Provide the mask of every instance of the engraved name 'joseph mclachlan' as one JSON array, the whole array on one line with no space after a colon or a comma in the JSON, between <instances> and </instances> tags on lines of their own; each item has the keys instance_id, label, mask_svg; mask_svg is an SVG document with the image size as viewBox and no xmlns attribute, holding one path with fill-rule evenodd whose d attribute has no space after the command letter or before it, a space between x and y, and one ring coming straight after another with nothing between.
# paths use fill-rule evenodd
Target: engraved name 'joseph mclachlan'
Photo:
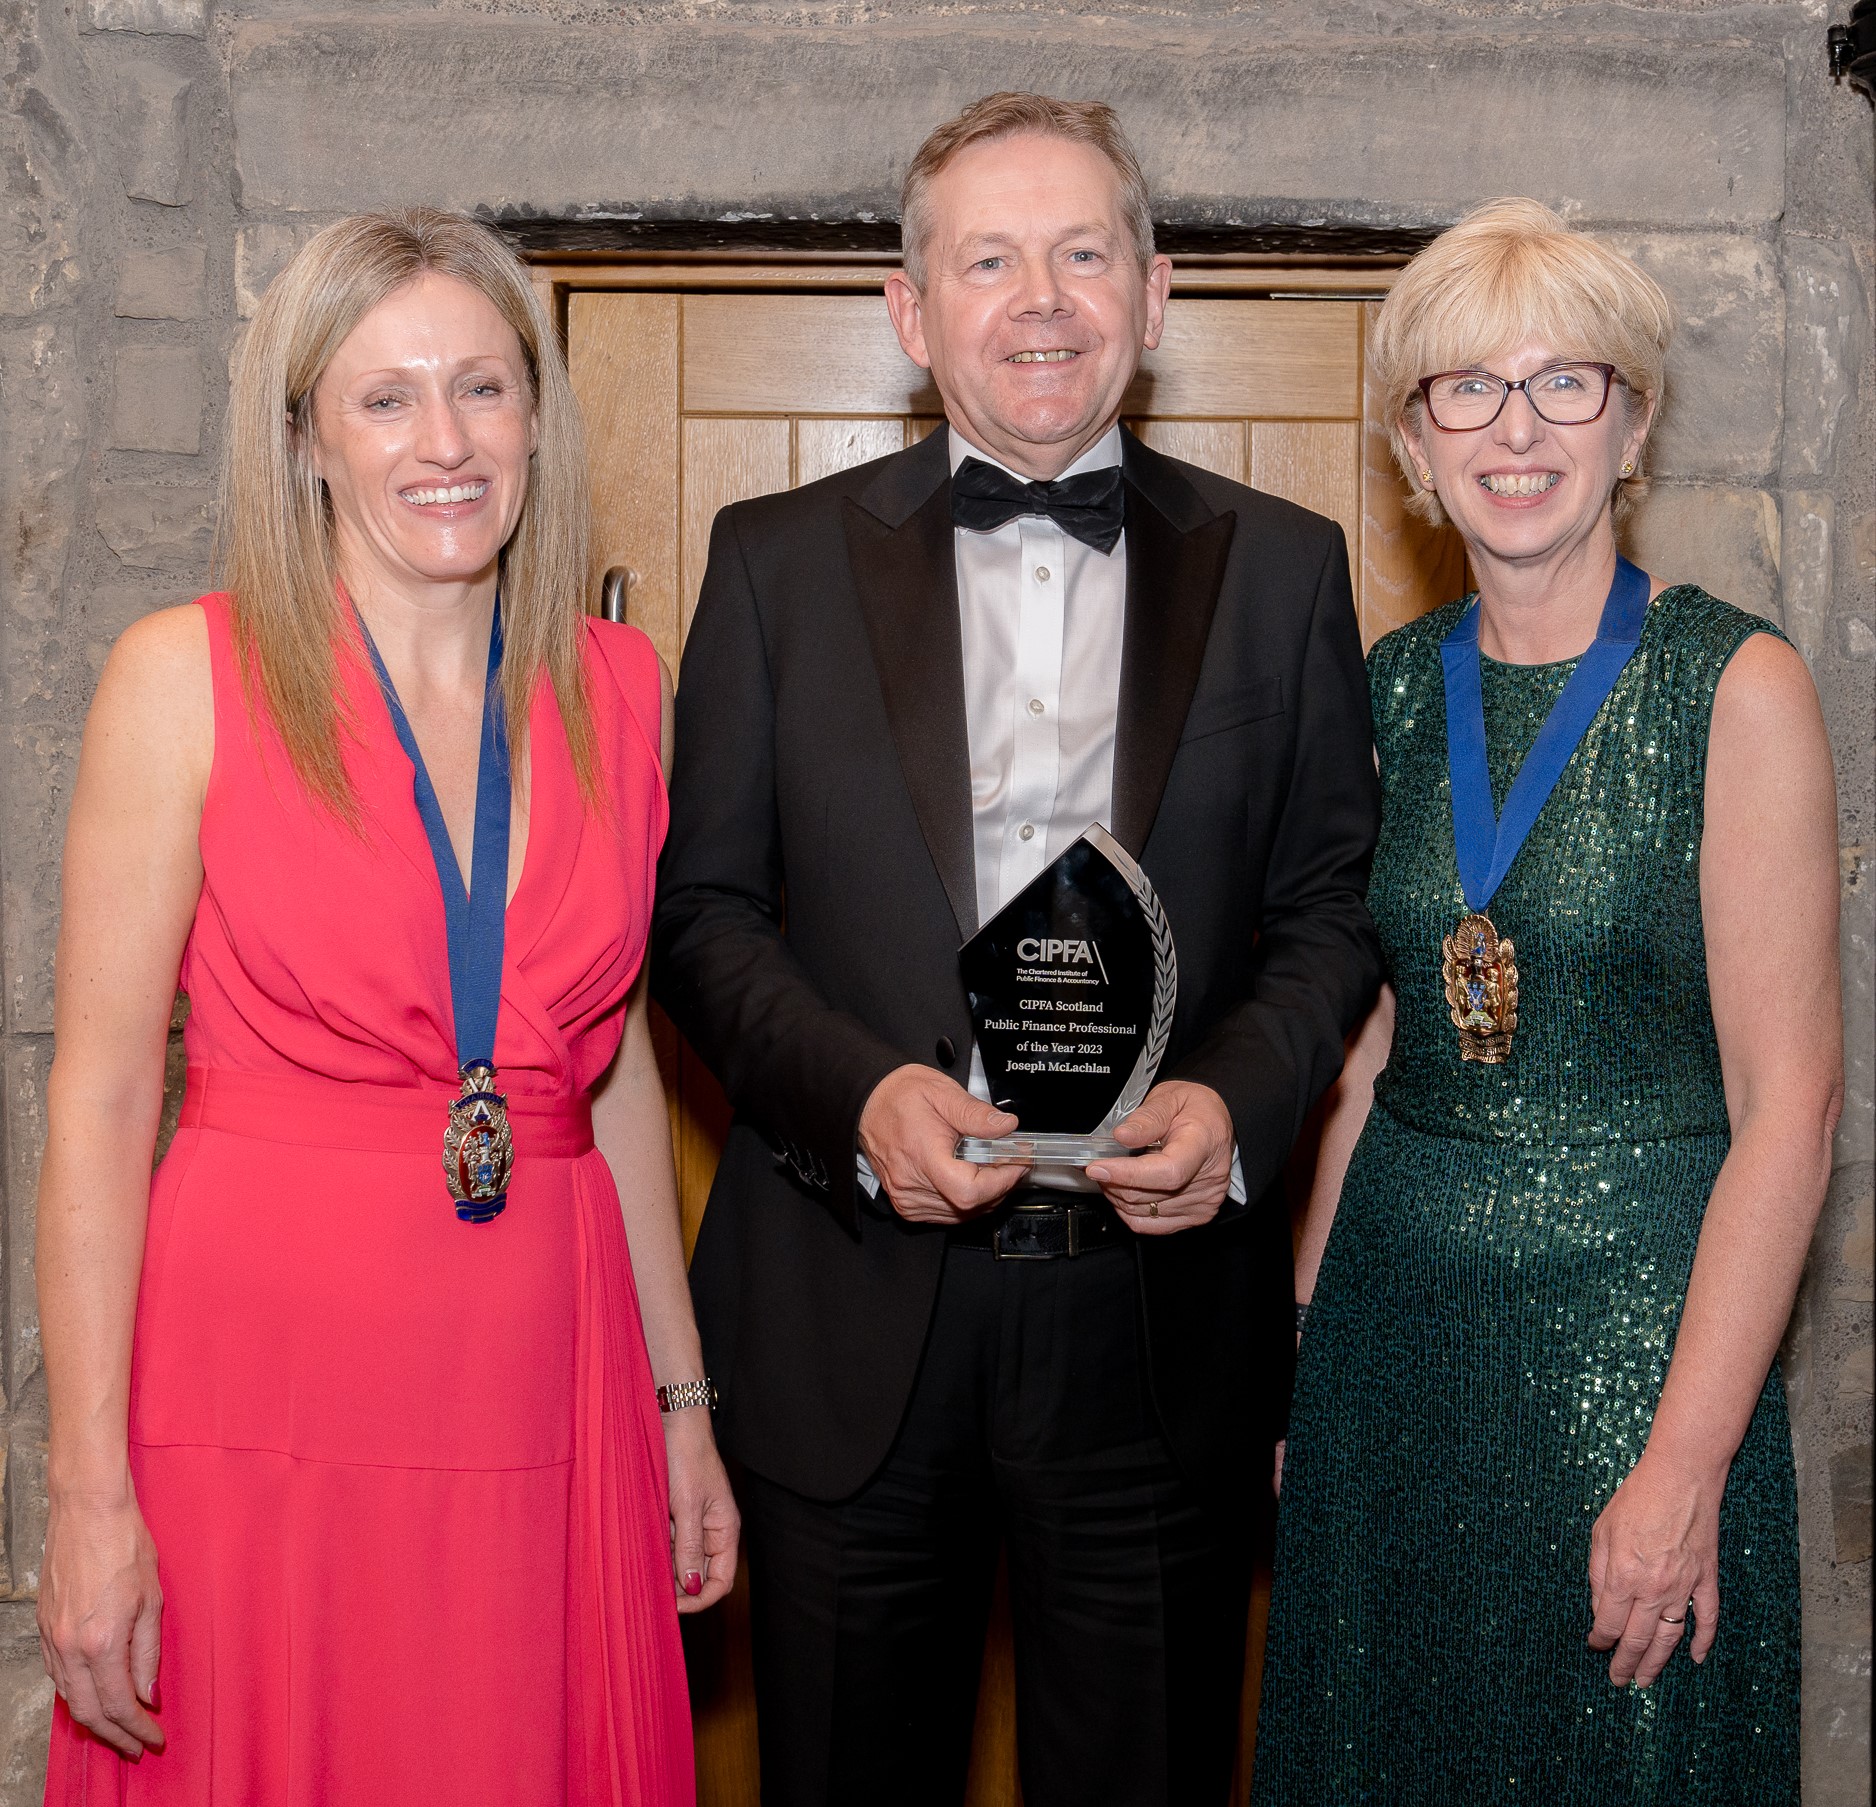
<instances>
[{"instance_id":1,"label":"engraved name 'joseph mclachlan'","mask_svg":"<svg viewBox=\"0 0 1876 1807\"><path fill-rule=\"evenodd\" d=\"M1172 936L1160 903L1140 866L1098 825L1089 830L967 941L959 956L979 1050L994 1104L1019 1117L1018 1135L963 1148L966 1158L1051 1158L1075 1165L1122 1152L1106 1133L1144 1098L1164 1053L1177 993Z\"/></svg>"}]
</instances>

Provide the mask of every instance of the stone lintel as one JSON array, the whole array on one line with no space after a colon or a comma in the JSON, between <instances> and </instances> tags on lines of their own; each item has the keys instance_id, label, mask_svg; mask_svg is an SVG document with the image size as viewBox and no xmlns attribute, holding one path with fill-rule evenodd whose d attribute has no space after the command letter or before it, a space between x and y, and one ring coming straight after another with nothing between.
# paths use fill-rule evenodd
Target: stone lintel
<instances>
[{"instance_id":1,"label":"stone lintel","mask_svg":"<svg viewBox=\"0 0 1876 1807\"><path fill-rule=\"evenodd\" d=\"M83 21L94 30L132 32L151 35L178 35L203 38L206 30L206 0L84 0Z\"/></svg>"},{"instance_id":2,"label":"stone lintel","mask_svg":"<svg viewBox=\"0 0 1876 1807\"><path fill-rule=\"evenodd\" d=\"M788 214L890 218L904 164L925 132L979 94L1020 85L1110 98L1139 145L1166 217L1214 225L1277 223L1410 227L1444 223L1489 194L1531 192L1586 220L1733 229L1776 221L1784 204L1785 85L1782 58L1755 48L1462 40L1427 45L1359 43L1268 47L1240 27L1167 29L1082 20L1050 32L952 16L940 23L791 28L694 19L642 21L629 33L561 22L475 19L458 13L385 22L252 20L233 27L228 58L242 195L252 209L327 212L412 200L561 216L665 210L758 223ZM1491 151L1486 163L1455 152L1455 130Z\"/></svg>"}]
</instances>

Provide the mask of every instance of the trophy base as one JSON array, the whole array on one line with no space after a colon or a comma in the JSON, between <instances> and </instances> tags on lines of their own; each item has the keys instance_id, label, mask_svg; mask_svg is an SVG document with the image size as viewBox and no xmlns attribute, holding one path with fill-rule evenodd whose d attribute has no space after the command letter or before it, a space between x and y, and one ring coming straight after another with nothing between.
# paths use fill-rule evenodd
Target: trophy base
<instances>
[{"instance_id":1,"label":"trophy base","mask_svg":"<svg viewBox=\"0 0 1876 1807\"><path fill-rule=\"evenodd\" d=\"M1032 1166L1083 1169L1093 1162L1129 1158L1144 1150L1126 1148L1111 1137L1100 1133L1034 1132L995 1138L962 1138L956 1148L956 1158L974 1164L1020 1163Z\"/></svg>"}]
</instances>

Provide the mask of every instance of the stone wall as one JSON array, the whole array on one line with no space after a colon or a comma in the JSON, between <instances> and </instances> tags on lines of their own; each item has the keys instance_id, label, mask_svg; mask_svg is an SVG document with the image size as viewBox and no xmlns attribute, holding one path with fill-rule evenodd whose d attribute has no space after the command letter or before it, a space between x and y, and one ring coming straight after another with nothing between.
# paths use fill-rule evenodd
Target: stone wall
<instances>
[{"instance_id":1,"label":"stone wall","mask_svg":"<svg viewBox=\"0 0 1876 1807\"><path fill-rule=\"evenodd\" d=\"M1113 98L1141 144L1165 219L1194 227L1425 228L1492 193L1529 192L1606 231L1661 276L1684 319L1654 463L1661 478L1633 533L1643 561L1667 577L1690 577L1783 623L1816 672L1839 760L1850 1085L1833 1187L1788 1345L1805 1544L1807 1803L1867 1802L1870 1685L1873 898L1872 688L1876 680L1876 359L1872 359L1872 109L1824 73L1824 2L1521 0L1107 0L985 0L949 6L902 0L331 0L0 0L0 634L4 635L0 843L5 1195L0 1382L5 1537L0 1552L0 1807L37 1800L51 1690L39 1674L32 1606L44 1520L45 1408L30 1257L50 1034L60 835L87 698L113 636L142 611L196 594L207 568L228 359L260 291L310 229L347 210L419 198L521 221L708 221L729 234L791 220L874 222L889 217L905 158L926 127L984 90L1013 85Z\"/></svg>"}]
</instances>

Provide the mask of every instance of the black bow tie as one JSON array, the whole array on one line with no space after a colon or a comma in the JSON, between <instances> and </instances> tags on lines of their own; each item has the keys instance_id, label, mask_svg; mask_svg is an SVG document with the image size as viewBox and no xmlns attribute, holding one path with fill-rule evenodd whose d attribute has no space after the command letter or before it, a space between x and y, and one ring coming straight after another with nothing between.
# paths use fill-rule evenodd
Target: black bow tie
<instances>
[{"instance_id":1,"label":"black bow tie","mask_svg":"<svg viewBox=\"0 0 1876 1807\"><path fill-rule=\"evenodd\" d=\"M1124 526L1124 500L1121 468L1118 464L1048 482L1021 481L997 466L968 455L953 474L951 494L954 525L974 531L990 532L1023 515L1043 515L1055 522L1064 532L1103 554L1111 553Z\"/></svg>"}]
</instances>

